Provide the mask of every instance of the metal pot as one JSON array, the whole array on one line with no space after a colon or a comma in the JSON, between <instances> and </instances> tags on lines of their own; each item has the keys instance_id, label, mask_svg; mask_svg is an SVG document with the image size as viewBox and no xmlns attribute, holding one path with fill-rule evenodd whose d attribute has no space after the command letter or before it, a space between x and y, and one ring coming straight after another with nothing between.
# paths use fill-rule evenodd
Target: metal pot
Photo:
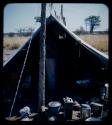
<instances>
[{"instance_id":1,"label":"metal pot","mask_svg":"<svg viewBox=\"0 0 112 125\"><path fill-rule=\"evenodd\" d=\"M59 113L61 107L61 103L57 101L51 101L53 102L49 102L48 105L48 109L49 113L55 114Z\"/></svg>"}]
</instances>

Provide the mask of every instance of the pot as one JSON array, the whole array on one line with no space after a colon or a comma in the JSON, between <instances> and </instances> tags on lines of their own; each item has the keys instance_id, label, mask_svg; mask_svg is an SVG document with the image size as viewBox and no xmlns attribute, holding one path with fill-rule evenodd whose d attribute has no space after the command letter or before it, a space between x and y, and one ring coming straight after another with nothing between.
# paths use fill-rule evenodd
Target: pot
<instances>
[{"instance_id":1,"label":"pot","mask_svg":"<svg viewBox=\"0 0 112 125\"><path fill-rule=\"evenodd\" d=\"M59 113L61 107L61 103L57 101L51 101L53 102L49 102L48 105L48 109L49 113L55 114Z\"/></svg>"}]
</instances>

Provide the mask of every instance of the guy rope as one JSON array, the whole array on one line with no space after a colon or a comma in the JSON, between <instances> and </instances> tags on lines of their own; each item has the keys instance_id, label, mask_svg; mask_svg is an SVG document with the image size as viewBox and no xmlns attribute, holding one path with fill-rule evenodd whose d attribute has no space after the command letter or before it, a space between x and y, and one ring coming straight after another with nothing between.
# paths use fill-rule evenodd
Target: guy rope
<instances>
[{"instance_id":1,"label":"guy rope","mask_svg":"<svg viewBox=\"0 0 112 125\"><path fill-rule=\"evenodd\" d=\"M31 43L32 39L33 34L32 36L31 34L31 36L28 47L25 57L24 61L21 72L19 78L16 90L15 94L11 108L9 117L11 117L12 113L15 103L18 92L21 81L24 71L25 66L27 59L30 48Z\"/></svg>"}]
</instances>

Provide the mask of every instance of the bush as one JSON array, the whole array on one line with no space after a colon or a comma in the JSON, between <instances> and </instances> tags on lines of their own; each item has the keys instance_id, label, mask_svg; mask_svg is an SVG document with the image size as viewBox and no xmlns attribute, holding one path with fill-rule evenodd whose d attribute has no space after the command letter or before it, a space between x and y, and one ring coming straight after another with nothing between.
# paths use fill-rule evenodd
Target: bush
<instances>
[{"instance_id":1,"label":"bush","mask_svg":"<svg viewBox=\"0 0 112 125\"><path fill-rule=\"evenodd\" d=\"M14 37L15 33L11 32L9 33L8 34L9 37Z\"/></svg>"},{"instance_id":2,"label":"bush","mask_svg":"<svg viewBox=\"0 0 112 125\"><path fill-rule=\"evenodd\" d=\"M87 30L86 32L82 26L79 28L81 29L77 29L73 32L78 35L83 34L87 34Z\"/></svg>"}]
</instances>

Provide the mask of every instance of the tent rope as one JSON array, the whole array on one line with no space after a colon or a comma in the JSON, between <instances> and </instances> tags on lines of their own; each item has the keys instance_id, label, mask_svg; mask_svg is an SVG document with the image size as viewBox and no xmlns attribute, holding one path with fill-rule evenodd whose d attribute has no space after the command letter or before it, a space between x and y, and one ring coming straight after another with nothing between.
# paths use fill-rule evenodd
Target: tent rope
<instances>
[{"instance_id":1,"label":"tent rope","mask_svg":"<svg viewBox=\"0 0 112 125\"><path fill-rule=\"evenodd\" d=\"M21 81L23 74L26 62L28 55L31 43L32 39L32 35L30 39L30 40L26 54L23 65L20 75L18 82L17 87L13 101L11 108L9 117L11 117L14 106L18 92Z\"/></svg>"}]
</instances>

